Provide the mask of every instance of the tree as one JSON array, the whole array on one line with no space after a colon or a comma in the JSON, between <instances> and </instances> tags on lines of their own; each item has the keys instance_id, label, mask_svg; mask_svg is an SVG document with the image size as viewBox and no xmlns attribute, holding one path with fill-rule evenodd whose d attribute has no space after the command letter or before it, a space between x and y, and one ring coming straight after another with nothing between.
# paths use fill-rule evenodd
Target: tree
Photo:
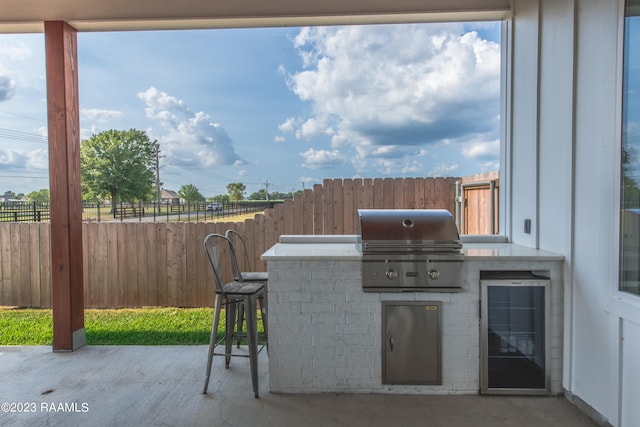
<instances>
[{"instance_id":1,"label":"tree","mask_svg":"<svg viewBox=\"0 0 640 427\"><path fill-rule=\"evenodd\" d=\"M29 192L28 198L30 202L41 203L49 203L50 201L50 194L49 189L41 189L38 191L34 191L30 193Z\"/></svg>"},{"instance_id":2,"label":"tree","mask_svg":"<svg viewBox=\"0 0 640 427\"><path fill-rule=\"evenodd\" d=\"M211 197L207 198L208 203L209 202L216 202L224 204L228 204L230 201L229 195L227 194L221 194Z\"/></svg>"},{"instance_id":3,"label":"tree","mask_svg":"<svg viewBox=\"0 0 640 427\"><path fill-rule=\"evenodd\" d=\"M197 202L204 201L205 199L196 186L192 184L188 184L180 187L178 191L178 195L183 199L188 202Z\"/></svg>"},{"instance_id":4,"label":"tree","mask_svg":"<svg viewBox=\"0 0 640 427\"><path fill-rule=\"evenodd\" d=\"M261 189L256 192L252 193L248 198L250 200L282 200L293 199L295 194L301 194L303 193L302 189L295 192L284 193L278 192L271 192L267 199L266 189Z\"/></svg>"},{"instance_id":5,"label":"tree","mask_svg":"<svg viewBox=\"0 0 640 427\"><path fill-rule=\"evenodd\" d=\"M230 201L238 201L243 200L245 191L246 191L246 186L242 183L231 183L226 186L229 196Z\"/></svg>"},{"instance_id":6,"label":"tree","mask_svg":"<svg viewBox=\"0 0 640 427\"><path fill-rule=\"evenodd\" d=\"M633 170L633 165L636 161L637 155L636 150L632 147L623 147L622 154L622 205L623 209L636 208L640 207L640 189L637 182L632 178L638 173Z\"/></svg>"},{"instance_id":7,"label":"tree","mask_svg":"<svg viewBox=\"0 0 640 427\"><path fill-rule=\"evenodd\" d=\"M248 198L250 200L267 200L267 194L265 189L261 189L256 192L252 193Z\"/></svg>"},{"instance_id":8,"label":"tree","mask_svg":"<svg viewBox=\"0 0 640 427\"><path fill-rule=\"evenodd\" d=\"M94 135L81 143L81 174L83 194L88 200L99 200L106 197L111 199L113 212L118 201L132 202L136 200L150 200L154 182L154 164L156 152L156 147L144 131L132 129L127 131L110 130Z\"/></svg>"}]
</instances>

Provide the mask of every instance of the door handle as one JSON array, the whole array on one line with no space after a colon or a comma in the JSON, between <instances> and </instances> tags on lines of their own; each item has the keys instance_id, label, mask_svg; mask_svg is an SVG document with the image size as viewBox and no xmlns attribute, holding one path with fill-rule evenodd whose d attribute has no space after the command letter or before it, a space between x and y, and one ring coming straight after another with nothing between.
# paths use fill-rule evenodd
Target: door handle
<instances>
[{"instance_id":1,"label":"door handle","mask_svg":"<svg viewBox=\"0 0 640 427\"><path fill-rule=\"evenodd\" d=\"M394 343L393 336L391 336L389 340L390 350L392 353L394 350Z\"/></svg>"}]
</instances>

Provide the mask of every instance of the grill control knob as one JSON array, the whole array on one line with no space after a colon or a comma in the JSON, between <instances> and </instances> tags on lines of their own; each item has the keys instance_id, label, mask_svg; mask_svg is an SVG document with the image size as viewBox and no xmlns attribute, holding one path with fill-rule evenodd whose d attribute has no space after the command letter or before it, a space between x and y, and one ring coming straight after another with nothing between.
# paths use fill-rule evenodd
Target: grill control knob
<instances>
[{"instance_id":1,"label":"grill control knob","mask_svg":"<svg viewBox=\"0 0 640 427\"><path fill-rule=\"evenodd\" d=\"M388 271L387 269L386 275L389 280L393 280L397 278L397 272L391 269L389 269Z\"/></svg>"},{"instance_id":2,"label":"grill control knob","mask_svg":"<svg viewBox=\"0 0 640 427\"><path fill-rule=\"evenodd\" d=\"M429 274L429 276L432 280L436 280L439 278L440 274L441 273L437 270L433 269L434 270L430 270L428 274Z\"/></svg>"}]
</instances>

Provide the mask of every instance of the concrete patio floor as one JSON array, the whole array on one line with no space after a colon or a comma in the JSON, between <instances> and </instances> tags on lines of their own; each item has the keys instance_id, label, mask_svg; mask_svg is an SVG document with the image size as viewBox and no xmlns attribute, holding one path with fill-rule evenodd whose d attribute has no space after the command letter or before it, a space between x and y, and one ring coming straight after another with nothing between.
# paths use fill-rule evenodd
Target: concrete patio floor
<instances>
[{"instance_id":1,"label":"concrete patio floor","mask_svg":"<svg viewBox=\"0 0 640 427\"><path fill-rule=\"evenodd\" d=\"M311 394L297 395L269 393L267 354L263 351L260 356L260 399L253 398L248 362L246 358L233 358L230 370L224 370L222 357L215 357L208 395L201 394L207 353L207 346L171 346L151 347L129 346L89 346L72 353L53 353L50 347L0 347L0 426L296 426L308 427L321 426L409 426L450 427L454 426L495 427L591 427L597 425L563 397L435 396L362 394Z\"/></svg>"}]
</instances>

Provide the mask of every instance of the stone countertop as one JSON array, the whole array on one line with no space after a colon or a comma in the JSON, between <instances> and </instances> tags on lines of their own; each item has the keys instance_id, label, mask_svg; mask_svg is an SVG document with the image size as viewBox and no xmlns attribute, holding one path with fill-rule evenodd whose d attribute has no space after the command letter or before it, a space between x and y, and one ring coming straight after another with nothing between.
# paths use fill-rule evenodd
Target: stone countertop
<instances>
[{"instance_id":1,"label":"stone countertop","mask_svg":"<svg viewBox=\"0 0 640 427\"><path fill-rule=\"evenodd\" d=\"M261 259L268 261L281 260L324 259L360 260L362 256L359 235L326 235L322 236L304 235L300 236L282 235L278 243L262 254ZM564 261L564 257L560 254L509 243L475 243L463 243L463 252L467 260L471 261L494 260L498 259L507 260Z\"/></svg>"},{"instance_id":2,"label":"stone countertop","mask_svg":"<svg viewBox=\"0 0 640 427\"><path fill-rule=\"evenodd\" d=\"M496 259L521 260L552 261L564 261L564 256L557 253L541 250L510 243L463 243L463 252L466 259L473 260L492 260Z\"/></svg>"},{"instance_id":3,"label":"stone countertop","mask_svg":"<svg viewBox=\"0 0 640 427\"><path fill-rule=\"evenodd\" d=\"M323 259L358 260L362 258L358 236L347 235L323 236L296 236L282 235L278 243L262 254L261 259L269 261L278 260Z\"/></svg>"}]
</instances>

